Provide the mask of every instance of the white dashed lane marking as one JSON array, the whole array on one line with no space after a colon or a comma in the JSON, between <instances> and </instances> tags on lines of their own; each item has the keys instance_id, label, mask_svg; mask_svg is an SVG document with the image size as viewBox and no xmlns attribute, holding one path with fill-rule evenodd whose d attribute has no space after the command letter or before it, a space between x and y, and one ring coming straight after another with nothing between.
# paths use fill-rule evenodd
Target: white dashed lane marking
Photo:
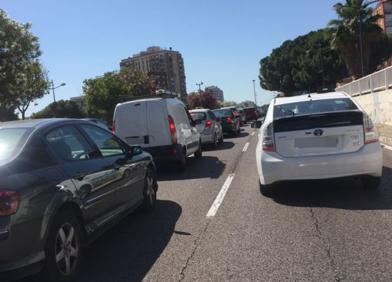
<instances>
[{"instance_id":1,"label":"white dashed lane marking","mask_svg":"<svg viewBox=\"0 0 392 282\"><path fill-rule=\"evenodd\" d=\"M213 203L206 216L209 217L214 217L223 201L226 194L234 178L235 174L233 173L231 174L229 174L222 187L214 202Z\"/></svg>"}]
</instances>

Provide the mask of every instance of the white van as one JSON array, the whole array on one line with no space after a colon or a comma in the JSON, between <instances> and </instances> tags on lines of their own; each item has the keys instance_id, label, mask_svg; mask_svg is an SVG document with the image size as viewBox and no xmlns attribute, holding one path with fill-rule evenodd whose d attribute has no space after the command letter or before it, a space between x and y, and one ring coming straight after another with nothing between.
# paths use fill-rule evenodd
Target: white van
<instances>
[{"instance_id":1,"label":"white van","mask_svg":"<svg viewBox=\"0 0 392 282\"><path fill-rule=\"evenodd\" d=\"M113 132L124 140L130 145L138 145L151 154L156 162L174 160L181 166L185 166L187 156L194 154L195 158L199 158L202 156L200 136L191 117L184 104L178 98L167 98L156 97L150 98L140 99L118 104L115 109L113 120Z\"/></svg>"}]
</instances>

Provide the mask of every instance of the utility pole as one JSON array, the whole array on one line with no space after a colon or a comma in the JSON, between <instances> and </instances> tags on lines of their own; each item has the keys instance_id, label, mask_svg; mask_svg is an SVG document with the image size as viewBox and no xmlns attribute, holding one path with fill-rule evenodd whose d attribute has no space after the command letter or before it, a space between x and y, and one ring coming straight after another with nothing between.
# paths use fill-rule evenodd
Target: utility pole
<instances>
[{"instance_id":1,"label":"utility pole","mask_svg":"<svg viewBox=\"0 0 392 282\"><path fill-rule=\"evenodd\" d=\"M364 66L363 49L363 40L362 23L362 18L361 9L359 9L358 13L359 13L358 17L359 25L359 38L360 56L361 68L361 72L362 78L364 75Z\"/></svg>"},{"instance_id":2,"label":"utility pole","mask_svg":"<svg viewBox=\"0 0 392 282\"><path fill-rule=\"evenodd\" d=\"M196 85L197 85L199 89L198 88L199 94L199 96L200 106L203 107L202 100L202 94L201 87L203 84L202 80L200 83L196 83Z\"/></svg>"},{"instance_id":3,"label":"utility pole","mask_svg":"<svg viewBox=\"0 0 392 282\"><path fill-rule=\"evenodd\" d=\"M255 85L255 80L253 80L253 84L254 96L255 105L257 108L257 97Z\"/></svg>"}]
</instances>

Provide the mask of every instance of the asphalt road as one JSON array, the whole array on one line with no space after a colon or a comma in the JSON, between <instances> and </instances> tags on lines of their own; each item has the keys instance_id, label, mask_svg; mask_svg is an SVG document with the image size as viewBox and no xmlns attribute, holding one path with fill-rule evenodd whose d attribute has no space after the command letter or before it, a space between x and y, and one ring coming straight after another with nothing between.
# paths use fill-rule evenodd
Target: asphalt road
<instances>
[{"instance_id":1,"label":"asphalt road","mask_svg":"<svg viewBox=\"0 0 392 282\"><path fill-rule=\"evenodd\" d=\"M159 201L155 210L147 214L138 212L128 217L100 238L87 249L78 282L95 281L259 281L392 281L392 172L392 151L384 151L385 172L381 188L377 191L370 191L363 188L359 181L322 181L281 184L270 198L260 194L255 164L255 149L258 137L246 126L240 137L227 139L217 150L207 150L201 160L190 159L186 170L179 172L167 170L159 172ZM214 216L206 217L222 188L229 188ZM228 187L228 178L233 181Z\"/></svg>"}]
</instances>

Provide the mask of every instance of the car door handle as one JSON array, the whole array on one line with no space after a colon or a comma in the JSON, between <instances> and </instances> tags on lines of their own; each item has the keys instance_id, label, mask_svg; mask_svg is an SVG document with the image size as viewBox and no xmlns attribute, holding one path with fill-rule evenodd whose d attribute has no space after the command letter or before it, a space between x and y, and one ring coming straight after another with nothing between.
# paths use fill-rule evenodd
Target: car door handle
<instances>
[{"instance_id":1,"label":"car door handle","mask_svg":"<svg viewBox=\"0 0 392 282\"><path fill-rule=\"evenodd\" d=\"M73 178L73 179L77 180L82 181L86 175L81 173L78 173L74 175Z\"/></svg>"}]
</instances>

